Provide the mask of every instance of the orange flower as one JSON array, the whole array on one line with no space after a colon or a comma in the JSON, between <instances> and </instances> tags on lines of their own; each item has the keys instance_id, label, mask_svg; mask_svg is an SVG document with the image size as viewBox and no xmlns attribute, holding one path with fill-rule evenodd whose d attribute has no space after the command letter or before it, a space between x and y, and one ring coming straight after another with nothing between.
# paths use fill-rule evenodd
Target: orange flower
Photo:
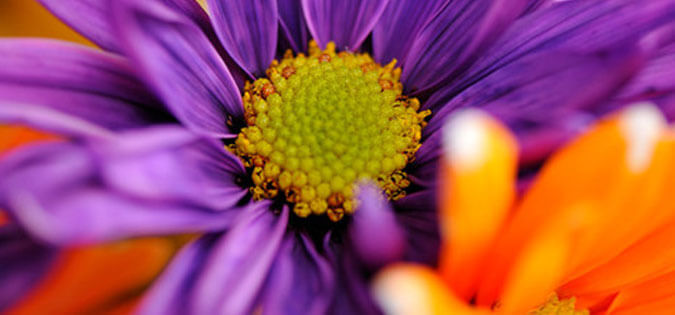
<instances>
[{"instance_id":1,"label":"orange flower","mask_svg":"<svg viewBox=\"0 0 675 315\"><path fill-rule=\"evenodd\" d=\"M392 314L478 314L495 312L505 314L574 314L575 307L580 313L635 314L672 314L675 304L675 204L671 199L675 194L675 133L667 127L661 114L650 104L639 104L600 122L585 134L555 154L544 166L528 190L520 199L516 192L517 146L513 136L497 122L481 112L469 111L457 114L444 129L445 157L442 161L440 199L441 225L444 239L439 270L410 264L399 264L388 267L376 277L373 290L383 309Z\"/></svg>"}]
</instances>

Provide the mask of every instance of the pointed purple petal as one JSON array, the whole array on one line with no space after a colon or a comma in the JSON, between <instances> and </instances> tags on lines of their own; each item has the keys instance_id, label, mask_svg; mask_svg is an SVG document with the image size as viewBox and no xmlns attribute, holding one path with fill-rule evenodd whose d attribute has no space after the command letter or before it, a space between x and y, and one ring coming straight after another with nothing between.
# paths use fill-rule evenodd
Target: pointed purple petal
<instances>
[{"instance_id":1,"label":"pointed purple petal","mask_svg":"<svg viewBox=\"0 0 675 315\"><path fill-rule=\"evenodd\" d=\"M152 2L143 2L124 0L115 3L113 12L115 22L125 46L125 52L129 54L148 84L153 87L180 121L195 131L212 135L223 136L231 132L228 126L228 121L243 117L243 109L238 89L225 64L204 34L192 21L165 6Z\"/></svg>"},{"instance_id":2,"label":"pointed purple petal","mask_svg":"<svg viewBox=\"0 0 675 315\"><path fill-rule=\"evenodd\" d=\"M247 173L239 158L226 151L219 141L197 137L183 129L170 126L125 133L116 138L91 144L100 163L101 174L106 183L115 189L131 195L158 201L189 202L214 210L225 210L235 205L248 192L235 183Z\"/></svg>"},{"instance_id":3,"label":"pointed purple petal","mask_svg":"<svg viewBox=\"0 0 675 315\"><path fill-rule=\"evenodd\" d=\"M251 74L257 76L264 76L265 71L275 56L278 32L278 13L276 0L221 1L217 0L207 0L208 6L212 15L215 29L223 45L232 57L240 66Z\"/></svg>"},{"instance_id":4,"label":"pointed purple petal","mask_svg":"<svg viewBox=\"0 0 675 315\"><path fill-rule=\"evenodd\" d=\"M364 184L359 187L358 200L358 205L354 214L349 233L352 246L364 265L374 268L378 268L400 259L404 253L405 244L403 232L396 221L392 210L388 202L382 195L381 191L377 188L370 184Z\"/></svg>"},{"instance_id":5,"label":"pointed purple petal","mask_svg":"<svg viewBox=\"0 0 675 315\"><path fill-rule=\"evenodd\" d=\"M304 13L310 32L320 47L324 48L328 42L334 41L338 49L345 50L356 51L376 24L388 4L389 0L302 0Z\"/></svg>"},{"instance_id":6,"label":"pointed purple petal","mask_svg":"<svg viewBox=\"0 0 675 315\"><path fill-rule=\"evenodd\" d=\"M313 314L318 315L326 313L334 292L334 278L333 271L326 259L318 254L313 243L305 235L290 233L286 237L270 273L268 280L265 284L261 302L263 315L286 314Z\"/></svg>"},{"instance_id":7,"label":"pointed purple petal","mask_svg":"<svg viewBox=\"0 0 675 315\"><path fill-rule=\"evenodd\" d=\"M28 103L40 105L81 118L95 124L111 129L122 129L142 126L157 121L167 121L169 116L160 107L156 101L136 78L128 64L122 59L114 55L69 43L47 40L23 39L2 39L0 45L0 100L18 103Z\"/></svg>"},{"instance_id":8,"label":"pointed purple petal","mask_svg":"<svg viewBox=\"0 0 675 315\"><path fill-rule=\"evenodd\" d=\"M280 24L285 35L290 43L290 45L294 51L298 52L307 50L307 46L309 39L308 35L307 24L304 17L301 0L278 0L278 5Z\"/></svg>"},{"instance_id":9,"label":"pointed purple petal","mask_svg":"<svg viewBox=\"0 0 675 315\"><path fill-rule=\"evenodd\" d=\"M395 1L391 1L375 26L373 30L373 51L375 60L382 64L388 64L393 58L397 59L399 66L404 64L407 54L419 32L429 19L431 19L448 0L431 0L427 1L409 0L399 0Z\"/></svg>"},{"instance_id":10,"label":"pointed purple petal","mask_svg":"<svg viewBox=\"0 0 675 315\"><path fill-rule=\"evenodd\" d=\"M443 81L457 76L476 60L479 55L495 41L512 22L516 18L522 13L526 0L463 0L449 2L440 11L420 32L413 44L403 66L402 80L407 90L420 92L433 87Z\"/></svg>"},{"instance_id":11,"label":"pointed purple petal","mask_svg":"<svg viewBox=\"0 0 675 315\"><path fill-rule=\"evenodd\" d=\"M675 11L675 2L668 0L657 0L646 2L638 2L630 0L602 1L584 0L557 2L548 8L536 11L516 21L489 51L457 80L446 86L423 106L435 110L444 105L458 93L502 68L527 56L547 50L561 49L569 51L588 52L617 49L632 46L648 33L668 22L672 22Z\"/></svg>"},{"instance_id":12,"label":"pointed purple petal","mask_svg":"<svg viewBox=\"0 0 675 315\"><path fill-rule=\"evenodd\" d=\"M281 244L287 225L289 211L286 206L279 216L272 213L269 202L255 202L237 221L232 229L218 242L207 261L197 282L192 299L192 313L197 314L249 314L252 310L256 299L270 270Z\"/></svg>"},{"instance_id":13,"label":"pointed purple petal","mask_svg":"<svg viewBox=\"0 0 675 315\"><path fill-rule=\"evenodd\" d=\"M20 301L39 281L44 276L52 262L55 255L55 249L46 246L31 239L17 226L13 224L7 224L0 227L0 260L2 267L0 270L0 282L3 284L0 287L0 312L5 311L9 307Z\"/></svg>"}]
</instances>

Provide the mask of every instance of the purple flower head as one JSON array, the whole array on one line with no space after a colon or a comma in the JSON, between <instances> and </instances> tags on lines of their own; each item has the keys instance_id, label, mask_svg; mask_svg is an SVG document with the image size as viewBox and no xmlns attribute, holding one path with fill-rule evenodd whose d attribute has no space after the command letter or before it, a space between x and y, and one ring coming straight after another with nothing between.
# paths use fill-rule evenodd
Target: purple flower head
<instances>
[{"instance_id":1,"label":"purple flower head","mask_svg":"<svg viewBox=\"0 0 675 315\"><path fill-rule=\"evenodd\" d=\"M435 172L440 153L440 127L453 109L479 106L507 123L520 138L522 165L534 169L551 151L599 115L638 100L652 100L670 114L675 114L675 57L675 3L671 0L575 0L562 2L534 0L484 0L434 1L296 0L208 1L209 15L193 0L40 0L53 13L105 50L101 51L53 41L30 39L1 39L0 48L0 121L26 124L68 136L68 141L26 147L0 162L0 206L33 237L55 245L92 243L138 236L195 233L203 235L183 249L149 291L139 312L146 314L242 314L257 311L270 314L377 313L364 282L375 269L391 261L402 259L434 264L439 240L435 211ZM421 102L421 111L431 110L427 125L418 136L421 146L403 168L411 184L404 187L405 197L390 202L373 183L361 184L354 198L359 201L353 216L334 224L318 217L300 218L289 201L258 200L251 192L255 161L240 158L228 149L245 127L250 127L247 95L256 88L255 79L265 79L287 50L312 55L311 38L324 50L334 43L339 54L370 53L381 66L396 58L404 94Z\"/></svg>"}]
</instances>

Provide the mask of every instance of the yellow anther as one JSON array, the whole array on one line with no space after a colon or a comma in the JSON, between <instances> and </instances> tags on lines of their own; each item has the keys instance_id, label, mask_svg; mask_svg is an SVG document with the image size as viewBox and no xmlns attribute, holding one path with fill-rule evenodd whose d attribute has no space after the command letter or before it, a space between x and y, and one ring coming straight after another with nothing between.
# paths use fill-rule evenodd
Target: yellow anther
<instances>
[{"instance_id":1,"label":"yellow anther","mask_svg":"<svg viewBox=\"0 0 675 315\"><path fill-rule=\"evenodd\" d=\"M316 199L311 201L310 205L312 212L316 215L320 215L325 213L328 208L327 202L323 199Z\"/></svg>"},{"instance_id":2,"label":"yellow anther","mask_svg":"<svg viewBox=\"0 0 675 315\"><path fill-rule=\"evenodd\" d=\"M304 218L310 215L312 212L309 205L305 202L300 202L295 205L293 209L294 213L300 217Z\"/></svg>"}]
</instances>

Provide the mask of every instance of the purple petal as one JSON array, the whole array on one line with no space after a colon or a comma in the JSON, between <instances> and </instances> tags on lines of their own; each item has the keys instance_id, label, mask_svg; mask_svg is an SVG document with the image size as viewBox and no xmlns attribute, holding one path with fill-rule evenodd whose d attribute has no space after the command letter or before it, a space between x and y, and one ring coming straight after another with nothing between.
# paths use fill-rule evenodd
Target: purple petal
<instances>
[{"instance_id":1,"label":"purple petal","mask_svg":"<svg viewBox=\"0 0 675 315\"><path fill-rule=\"evenodd\" d=\"M10 211L17 221L36 237L55 244L76 244L96 242L147 235L205 232L227 228L239 212L237 208L230 208L225 211L216 211L185 202L170 202L132 196L103 185L101 177L97 172L99 161L88 149L80 144L63 142L30 146L13 152L0 162L0 172L3 176L0 180L0 207ZM127 174L132 179L141 175Z\"/></svg>"},{"instance_id":2,"label":"purple petal","mask_svg":"<svg viewBox=\"0 0 675 315\"><path fill-rule=\"evenodd\" d=\"M60 112L53 109L35 105L16 104L0 102L0 122L7 124L20 124L29 126L37 129L71 137L87 137L100 138L111 137L115 134L108 130L78 118Z\"/></svg>"},{"instance_id":3,"label":"purple petal","mask_svg":"<svg viewBox=\"0 0 675 315\"><path fill-rule=\"evenodd\" d=\"M324 241L324 250L329 258L336 271L336 285L335 296L332 302L329 313L334 315L365 314L381 314L377 306L371 296L369 290L369 278L373 273L360 264L356 254L351 246L346 246L346 244L337 242L328 242Z\"/></svg>"},{"instance_id":4,"label":"purple petal","mask_svg":"<svg viewBox=\"0 0 675 315\"><path fill-rule=\"evenodd\" d=\"M113 27L110 22L109 15L109 5L111 1L107 0L39 0L45 7L64 22L102 48L109 51L120 52L121 48ZM157 0L181 11L201 26L208 27L209 23L208 17L196 1L190 0Z\"/></svg>"},{"instance_id":5,"label":"purple petal","mask_svg":"<svg viewBox=\"0 0 675 315\"><path fill-rule=\"evenodd\" d=\"M430 189L413 193L395 202L394 207L398 223L402 226L405 231L407 242L407 249L404 256L405 260L418 262L426 264L433 265L437 262L440 244L439 221L436 210L437 206L436 202L437 198L435 190Z\"/></svg>"},{"instance_id":6,"label":"purple petal","mask_svg":"<svg viewBox=\"0 0 675 315\"><path fill-rule=\"evenodd\" d=\"M630 103L661 98L663 96L675 93L675 44L672 44L657 53L647 64L615 98L615 102L626 103Z\"/></svg>"},{"instance_id":7,"label":"purple petal","mask_svg":"<svg viewBox=\"0 0 675 315\"><path fill-rule=\"evenodd\" d=\"M207 3L213 18L214 27L224 47L238 64L249 73L256 76L264 76L265 71L275 56L278 32L278 13L276 0L221 1L217 0L208 0Z\"/></svg>"},{"instance_id":8,"label":"purple petal","mask_svg":"<svg viewBox=\"0 0 675 315\"><path fill-rule=\"evenodd\" d=\"M547 50L562 49L569 51L588 52L592 53L601 50L609 50L632 46L648 33L673 20L675 13L675 3L670 0L656 0L645 2L626 0L605 1L585 0L559 2L548 8L536 11L516 21L492 48L462 76L438 92L423 106L434 110L445 104L460 92L502 68L527 56Z\"/></svg>"},{"instance_id":9,"label":"purple petal","mask_svg":"<svg viewBox=\"0 0 675 315\"><path fill-rule=\"evenodd\" d=\"M613 94L639 70L643 63L645 57L642 53L630 51L604 52L593 54L583 54L555 52L536 54L505 67L478 82L455 97L435 113L424 132L425 137L440 129L448 114L459 107L474 107L483 108L501 119L516 130L534 129L538 126L566 124L564 118L580 109L592 108L606 100Z\"/></svg>"},{"instance_id":10,"label":"purple petal","mask_svg":"<svg viewBox=\"0 0 675 315\"><path fill-rule=\"evenodd\" d=\"M192 129L209 135L226 136L230 131L228 125L233 119L243 117L243 109L238 89L223 60L198 26L184 16L156 2L143 2L124 0L115 3L113 13L115 24L119 29L125 52L129 54L148 84L153 87L180 121Z\"/></svg>"},{"instance_id":11,"label":"purple petal","mask_svg":"<svg viewBox=\"0 0 675 315\"><path fill-rule=\"evenodd\" d=\"M289 211L286 206L279 216L273 214L269 208L270 202L257 202L241 216L232 229L218 242L204 266L195 287L192 297L192 313L197 314L247 314L251 312L257 297L271 268L280 246L286 229Z\"/></svg>"},{"instance_id":12,"label":"purple petal","mask_svg":"<svg viewBox=\"0 0 675 315\"><path fill-rule=\"evenodd\" d=\"M32 289L46 273L54 258L55 250L44 245L38 243L31 239L19 228L15 225L11 224L0 226L0 259L2 267L0 270L0 282L3 284L0 287L0 312L20 301L22 297Z\"/></svg>"},{"instance_id":13,"label":"purple petal","mask_svg":"<svg viewBox=\"0 0 675 315\"><path fill-rule=\"evenodd\" d=\"M122 129L142 126L157 121L167 121L169 116L162 110L153 97L149 95L142 85L135 77L132 70L124 60L116 56L81 46L48 40L22 39L2 39L0 43L0 88L0 100L16 103L30 103L45 106L83 119L110 129Z\"/></svg>"},{"instance_id":14,"label":"purple petal","mask_svg":"<svg viewBox=\"0 0 675 315\"><path fill-rule=\"evenodd\" d=\"M479 55L496 40L511 23L516 18L522 13L526 0L461 0L447 3L433 19L420 31L419 35L413 44L403 67L402 79L408 91L417 91L421 92L437 85L443 81L457 76L476 60Z\"/></svg>"},{"instance_id":15,"label":"purple petal","mask_svg":"<svg viewBox=\"0 0 675 315\"><path fill-rule=\"evenodd\" d=\"M302 0L302 4L306 21L313 37L317 42L320 47L324 48L329 41L334 41L338 49L354 51L358 49L364 40L376 24L390 0Z\"/></svg>"},{"instance_id":16,"label":"purple petal","mask_svg":"<svg viewBox=\"0 0 675 315\"><path fill-rule=\"evenodd\" d=\"M326 259L318 254L313 243L305 235L290 233L286 237L272 268L267 282L262 293L262 314L314 314L318 315L326 313L334 292L334 276L331 267Z\"/></svg>"},{"instance_id":17,"label":"purple petal","mask_svg":"<svg viewBox=\"0 0 675 315\"><path fill-rule=\"evenodd\" d=\"M190 202L200 206L215 210L225 210L235 205L248 192L235 183L247 173L239 158L226 151L220 142L196 136L181 128L171 127L164 127L132 132L128 132L108 141L94 143L93 148L100 163L102 177L110 187L131 195L157 201Z\"/></svg>"},{"instance_id":18,"label":"purple petal","mask_svg":"<svg viewBox=\"0 0 675 315\"><path fill-rule=\"evenodd\" d=\"M301 0L278 0L278 5L280 24L285 35L290 43L291 48L296 52L305 51L307 50L307 45L309 40L307 27L303 12Z\"/></svg>"},{"instance_id":19,"label":"purple petal","mask_svg":"<svg viewBox=\"0 0 675 315\"><path fill-rule=\"evenodd\" d=\"M544 9L550 6L555 3L556 0L528 0L528 2L523 13L523 15L529 14L538 10Z\"/></svg>"},{"instance_id":20,"label":"purple petal","mask_svg":"<svg viewBox=\"0 0 675 315\"><path fill-rule=\"evenodd\" d=\"M391 208L379 189L370 184L364 184L359 187L358 201L358 205L353 218L353 222L350 227L350 239L355 252L359 257L364 265L368 266L375 269L400 259L403 255L405 244L404 235L397 223Z\"/></svg>"},{"instance_id":21,"label":"purple petal","mask_svg":"<svg viewBox=\"0 0 675 315\"><path fill-rule=\"evenodd\" d=\"M115 52L119 52L119 44L116 39L108 20L108 1L104 0L39 0L43 5L55 15L75 30L102 48L109 51Z\"/></svg>"},{"instance_id":22,"label":"purple petal","mask_svg":"<svg viewBox=\"0 0 675 315\"><path fill-rule=\"evenodd\" d=\"M183 248L174 258L168 267L160 276L145 296L137 312L143 315L180 315L189 313L189 307L186 296L194 287L197 278L202 270L207 258L212 251L220 235L205 235L190 243Z\"/></svg>"},{"instance_id":23,"label":"purple petal","mask_svg":"<svg viewBox=\"0 0 675 315\"><path fill-rule=\"evenodd\" d=\"M449 0L431 0L427 1L409 0L399 0L395 1L391 1L375 26L372 33L373 49L375 60L382 64L389 63L393 58L397 59L399 65L405 64L406 57L413 42L422 28L434 15L438 13L439 9L446 4Z\"/></svg>"}]
</instances>

